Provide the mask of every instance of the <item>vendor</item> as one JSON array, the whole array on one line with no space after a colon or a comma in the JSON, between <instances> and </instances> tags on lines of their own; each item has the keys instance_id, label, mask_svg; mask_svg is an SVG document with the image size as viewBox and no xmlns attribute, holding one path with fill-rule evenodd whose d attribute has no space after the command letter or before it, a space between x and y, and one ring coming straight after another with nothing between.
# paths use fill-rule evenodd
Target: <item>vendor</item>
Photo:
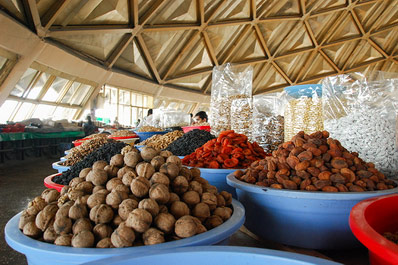
<instances>
[{"instance_id":1,"label":"vendor","mask_svg":"<svg viewBox=\"0 0 398 265\"><path fill-rule=\"evenodd\" d=\"M194 124L202 123L207 122L208 122L208 117L206 113L207 112L201 111L199 111L194 117Z\"/></svg>"},{"instance_id":2,"label":"vendor","mask_svg":"<svg viewBox=\"0 0 398 265\"><path fill-rule=\"evenodd\" d=\"M87 136L93 134L94 134L96 130L96 126L94 124L91 119L91 116L87 116L87 118L86 116L87 122L84 123L83 126L84 132L86 137Z\"/></svg>"},{"instance_id":3,"label":"vendor","mask_svg":"<svg viewBox=\"0 0 398 265\"><path fill-rule=\"evenodd\" d=\"M147 116L143 118L143 119L136 128L137 129L143 126L147 126L152 124L153 114L153 109L148 109Z\"/></svg>"}]
</instances>

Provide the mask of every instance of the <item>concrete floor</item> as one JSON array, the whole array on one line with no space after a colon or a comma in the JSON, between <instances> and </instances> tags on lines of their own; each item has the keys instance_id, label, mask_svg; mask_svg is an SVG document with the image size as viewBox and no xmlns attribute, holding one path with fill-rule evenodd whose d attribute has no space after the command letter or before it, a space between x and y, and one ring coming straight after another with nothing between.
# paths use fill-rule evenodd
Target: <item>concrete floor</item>
<instances>
[{"instance_id":1,"label":"concrete floor","mask_svg":"<svg viewBox=\"0 0 398 265\"><path fill-rule=\"evenodd\" d=\"M25 256L11 249L6 243L4 237L4 229L5 225L10 218L27 207L29 201L38 195L44 190L43 181L44 177L56 173L54 169L52 169L51 164L60 159L57 157L43 157L38 158L30 157L23 160L9 160L0 165L0 193L2 197L0 205L0 212L2 213L0 217L0 264L7 264L20 265L27 264ZM320 257L349 265L368 264L367 248L361 248L353 250L339 251L325 251L319 252L310 250L294 248L271 242L264 241L258 238L243 227L230 238L230 245L254 247L275 249L280 250Z\"/></svg>"}]
</instances>

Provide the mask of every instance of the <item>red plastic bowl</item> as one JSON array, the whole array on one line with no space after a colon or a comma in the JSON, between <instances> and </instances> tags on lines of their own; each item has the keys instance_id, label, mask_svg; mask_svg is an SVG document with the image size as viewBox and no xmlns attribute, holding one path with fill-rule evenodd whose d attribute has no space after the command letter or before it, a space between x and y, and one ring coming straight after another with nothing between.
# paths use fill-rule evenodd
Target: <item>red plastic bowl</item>
<instances>
[{"instance_id":1,"label":"red plastic bowl","mask_svg":"<svg viewBox=\"0 0 398 265\"><path fill-rule=\"evenodd\" d=\"M398 194L391 195L376 197L362 201L357 204L351 209L349 222L352 232L359 241L369 249L369 260L372 265L381 264L398 264L398 245L383 237L382 233L389 232L394 232L398 231Z\"/></svg>"},{"instance_id":2,"label":"red plastic bowl","mask_svg":"<svg viewBox=\"0 0 398 265\"><path fill-rule=\"evenodd\" d=\"M117 137L109 136L108 138L114 139L117 140L126 139L135 138L139 138L139 136L137 135L131 135L129 136Z\"/></svg>"},{"instance_id":3,"label":"red plastic bowl","mask_svg":"<svg viewBox=\"0 0 398 265\"><path fill-rule=\"evenodd\" d=\"M61 185L53 182L52 179L56 176L63 174L61 173L58 173L51 175L45 178L44 181L44 186L46 186L48 188L53 188L57 190L58 192L62 192L61 191L64 186L65 185Z\"/></svg>"},{"instance_id":4,"label":"red plastic bowl","mask_svg":"<svg viewBox=\"0 0 398 265\"><path fill-rule=\"evenodd\" d=\"M209 126L184 126L186 127L182 127L184 133L186 133L190 131L195 129L204 130L210 132L211 127Z\"/></svg>"},{"instance_id":5,"label":"red plastic bowl","mask_svg":"<svg viewBox=\"0 0 398 265\"><path fill-rule=\"evenodd\" d=\"M72 142L73 143L75 147L81 145L84 141L92 139L90 138L81 138L83 139L79 139Z\"/></svg>"}]
</instances>

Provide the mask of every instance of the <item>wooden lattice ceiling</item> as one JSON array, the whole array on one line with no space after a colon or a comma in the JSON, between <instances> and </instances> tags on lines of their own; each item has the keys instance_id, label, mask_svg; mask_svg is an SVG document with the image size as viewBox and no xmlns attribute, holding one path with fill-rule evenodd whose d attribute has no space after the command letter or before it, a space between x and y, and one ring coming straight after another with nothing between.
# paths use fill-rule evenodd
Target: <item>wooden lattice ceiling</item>
<instances>
[{"instance_id":1,"label":"wooden lattice ceiling","mask_svg":"<svg viewBox=\"0 0 398 265\"><path fill-rule=\"evenodd\" d=\"M348 72L378 70L398 72L398 0L211 0L27 0L0 0L0 6L4 11L23 23L42 38L62 46L110 69L120 71L150 80L157 84L176 87L209 94L211 86L211 74L213 66L230 62L242 65L252 65L254 70L253 93L257 94L281 88L292 84L313 83L326 76Z\"/></svg>"}]
</instances>

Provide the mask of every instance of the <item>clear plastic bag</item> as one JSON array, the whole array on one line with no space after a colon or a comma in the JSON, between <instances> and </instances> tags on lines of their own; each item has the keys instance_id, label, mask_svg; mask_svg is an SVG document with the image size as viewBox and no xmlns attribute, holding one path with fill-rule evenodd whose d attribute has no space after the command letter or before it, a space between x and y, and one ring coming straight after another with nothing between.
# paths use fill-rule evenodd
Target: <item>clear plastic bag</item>
<instances>
[{"instance_id":1,"label":"clear plastic bag","mask_svg":"<svg viewBox=\"0 0 398 265\"><path fill-rule=\"evenodd\" d=\"M222 131L231 129L231 104L234 99L245 98L251 98L252 92L252 82L253 70L251 66L243 67L234 66L229 63L213 68L210 113L209 121L211 126L211 130L212 134L217 135Z\"/></svg>"},{"instance_id":2,"label":"clear plastic bag","mask_svg":"<svg viewBox=\"0 0 398 265\"><path fill-rule=\"evenodd\" d=\"M395 74L379 72L374 72L367 76L360 73L348 74L325 78L322 82L323 88L324 125L330 136L340 141L343 146L352 152L357 152L361 158L368 162L373 162L377 169L389 177L397 177L398 169L398 150L396 144L396 138L397 130L396 126L397 120L398 80L390 78ZM398 79L398 73L394 75Z\"/></svg>"},{"instance_id":3,"label":"clear plastic bag","mask_svg":"<svg viewBox=\"0 0 398 265\"><path fill-rule=\"evenodd\" d=\"M266 152L270 153L274 150L277 149L278 145L284 142L284 119L283 115L284 109L283 98L284 92L280 93L273 93L267 94L257 95L253 97L253 121L252 130L252 140L258 143Z\"/></svg>"},{"instance_id":4,"label":"clear plastic bag","mask_svg":"<svg viewBox=\"0 0 398 265\"><path fill-rule=\"evenodd\" d=\"M231 106L231 129L235 131L237 133L246 135L250 140L251 138L252 126L252 115L253 111L252 106L252 99L250 98L243 98L239 99L236 99L232 101Z\"/></svg>"},{"instance_id":5,"label":"clear plastic bag","mask_svg":"<svg viewBox=\"0 0 398 265\"><path fill-rule=\"evenodd\" d=\"M163 128L189 126L191 120L190 115L182 112L170 110L168 110L163 113Z\"/></svg>"},{"instance_id":6,"label":"clear plastic bag","mask_svg":"<svg viewBox=\"0 0 398 265\"><path fill-rule=\"evenodd\" d=\"M322 97L322 92L321 85L315 84L311 84L307 85L302 85L292 86L285 88L286 93L285 96L286 103L284 113L284 137L285 141L290 141L292 137L300 131L303 131L308 134L318 131L322 131L323 129Z\"/></svg>"}]
</instances>

